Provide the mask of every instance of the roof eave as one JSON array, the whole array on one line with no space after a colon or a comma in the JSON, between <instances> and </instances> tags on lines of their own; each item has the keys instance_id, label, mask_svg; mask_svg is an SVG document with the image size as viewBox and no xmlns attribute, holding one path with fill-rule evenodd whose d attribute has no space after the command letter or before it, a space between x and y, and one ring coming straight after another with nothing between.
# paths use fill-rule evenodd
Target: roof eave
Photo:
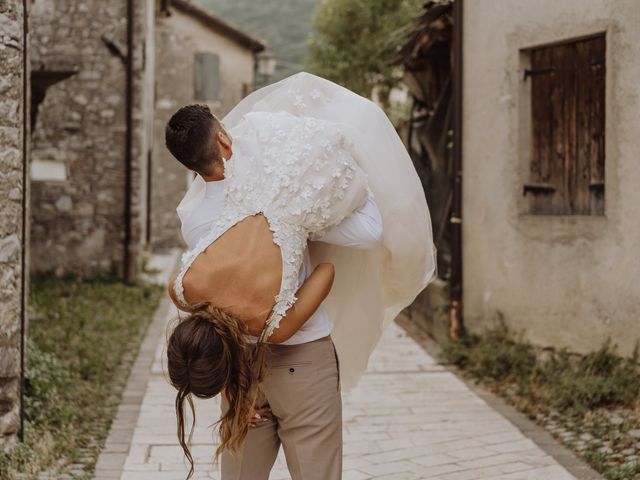
<instances>
[{"instance_id":1,"label":"roof eave","mask_svg":"<svg viewBox=\"0 0 640 480\"><path fill-rule=\"evenodd\" d=\"M224 34L244 47L249 49L254 53L258 53L266 49L266 43L259 39L254 37L216 16L210 12L186 0L170 0L170 4L178 10L195 18L211 29Z\"/></svg>"}]
</instances>

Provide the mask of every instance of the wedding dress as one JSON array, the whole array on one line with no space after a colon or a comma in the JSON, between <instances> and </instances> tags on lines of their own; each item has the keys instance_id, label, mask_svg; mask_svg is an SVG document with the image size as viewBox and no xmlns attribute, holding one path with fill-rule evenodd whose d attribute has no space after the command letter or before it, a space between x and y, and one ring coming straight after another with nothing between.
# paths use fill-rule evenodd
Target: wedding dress
<instances>
[{"instance_id":1,"label":"wedding dress","mask_svg":"<svg viewBox=\"0 0 640 480\"><path fill-rule=\"evenodd\" d=\"M266 322L263 338L267 340L286 312L296 300L295 294L298 288L298 275L309 236L320 234L329 227L337 224L363 204L367 194L366 176L353 157L353 144L342 134L339 124L313 118L298 117L286 112L251 112L246 114L238 124L228 130L233 140L233 158L224 162L225 190L225 210L213 225L209 233L200 239L194 248L183 255L183 265L175 280L174 291L179 302L187 307L182 280L191 265L202 252L226 231L247 217L261 213L265 216L273 233L273 241L280 247L282 262L282 275L279 294L275 297L275 304Z\"/></svg>"},{"instance_id":2,"label":"wedding dress","mask_svg":"<svg viewBox=\"0 0 640 480\"><path fill-rule=\"evenodd\" d=\"M222 120L234 139L234 155L225 165L225 213L193 250L184 254L182 268L173 285L177 298L184 303L182 278L199 253L231 226L250 215L262 212L269 222L276 243L281 249L283 265L281 289L275 300L275 306L267 322L266 335L271 333L295 298L297 274L308 239L319 238L323 230L338 223L363 203L369 188L373 193L382 216L384 232L382 246L365 251L317 242L308 244L312 263L332 262L337 270L334 285L324 304L334 324L332 335L340 360L340 376L343 389L354 387L384 329L436 275L436 249L433 243L430 215L422 186L405 147L385 113L373 102L321 77L302 72L251 93ZM204 195L205 181L197 175L176 210L183 222Z\"/></svg>"}]
</instances>

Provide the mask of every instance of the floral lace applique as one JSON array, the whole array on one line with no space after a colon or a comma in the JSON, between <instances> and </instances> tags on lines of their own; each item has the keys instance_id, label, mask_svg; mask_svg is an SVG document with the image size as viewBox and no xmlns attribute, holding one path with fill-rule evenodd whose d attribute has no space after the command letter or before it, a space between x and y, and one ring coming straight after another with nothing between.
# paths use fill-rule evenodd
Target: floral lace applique
<instances>
[{"instance_id":1,"label":"floral lace applique","mask_svg":"<svg viewBox=\"0 0 640 480\"><path fill-rule=\"evenodd\" d=\"M181 270L175 280L174 289L177 299L185 305L183 278L197 256L232 226L250 216L260 213L264 214L273 233L273 242L280 247L283 264L281 287L261 338L267 339L279 325L281 319L297 299L298 277L308 239L312 236L339 222L350 214L341 201L349 190L366 191L366 175L359 168L349 151L351 145L334 123L283 113L252 112L230 131L235 140L234 157L225 163L225 210L223 215L214 222L209 233L202 238L194 248L183 255ZM311 97L318 102L321 98L312 92Z\"/></svg>"}]
</instances>

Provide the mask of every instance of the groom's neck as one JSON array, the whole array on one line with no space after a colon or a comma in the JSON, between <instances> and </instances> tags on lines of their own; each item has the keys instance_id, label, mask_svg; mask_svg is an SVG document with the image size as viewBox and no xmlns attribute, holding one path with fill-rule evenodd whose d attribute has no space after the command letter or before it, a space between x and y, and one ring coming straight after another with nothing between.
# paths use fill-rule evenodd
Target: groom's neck
<instances>
[{"instance_id":1,"label":"groom's neck","mask_svg":"<svg viewBox=\"0 0 640 480\"><path fill-rule=\"evenodd\" d=\"M202 175L202 178L206 181L208 182L213 181L219 181L224 179L225 178L223 174L219 175Z\"/></svg>"},{"instance_id":2,"label":"groom's neck","mask_svg":"<svg viewBox=\"0 0 640 480\"><path fill-rule=\"evenodd\" d=\"M211 175L201 175L205 181L218 181L224 179L224 166L222 162L216 162L213 167Z\"/></svg>"}]
</instances>

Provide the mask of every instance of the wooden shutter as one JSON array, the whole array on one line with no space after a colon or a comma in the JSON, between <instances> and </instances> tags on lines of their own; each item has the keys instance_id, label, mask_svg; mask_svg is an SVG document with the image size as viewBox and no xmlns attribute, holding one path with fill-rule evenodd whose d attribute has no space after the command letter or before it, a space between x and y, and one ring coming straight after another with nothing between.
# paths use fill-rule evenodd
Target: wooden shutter
<instances>
[{"instance_id":1,"label":"wooden shutter","mask_svg":"<svg viewBox=\"0 0 640 480\"><path fill-rule=\"evenodd\" d=\"M592 38L554 46L531 50L531 69L525 72L531 83L532 130L530 174L530 180L525 186L525 193L530 192L530 212L540 214L575 214L604 215L604 144L605 40L604 35Z\"/></svg>"},{"instance_id":2,"label":"wooden shutter","mask_svg":"<svg viewBox=\"0 0 640 480\"><path fill-rule=\"evenodd\" d=\"M219 99L220 80L219 79L219 55L206 52L199 52L195 54L194 69L194 78L195 100L211 101Z\"/></svg>"}]
</instances>

